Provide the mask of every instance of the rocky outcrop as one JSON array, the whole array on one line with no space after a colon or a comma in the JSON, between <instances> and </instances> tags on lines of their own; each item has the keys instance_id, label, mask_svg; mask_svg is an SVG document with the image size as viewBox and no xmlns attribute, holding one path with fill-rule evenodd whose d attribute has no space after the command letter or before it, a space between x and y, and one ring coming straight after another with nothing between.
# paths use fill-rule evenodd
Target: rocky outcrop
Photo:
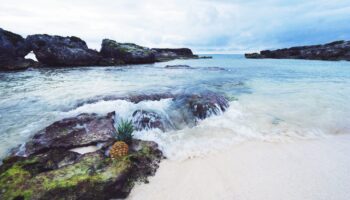
<instances>
[{"instance_id":1,"label":"rocky outcrop","mask_svg":"<svg viewBox=\"0 0 350 200\"><path fill-rule=\"evenodd\" d=\"M171 49L152 49L131 43L119 43L113 40L103 39L100 52L88 48L86 42L79 38L74 36L68 37L56 36L44 34L40 34L30 35L25 39L20 35L4 30L0 28L0 70L18 70L41 66L48 67L65 67L88 66L111 66L127 64L144 64L177 59L200 58L211 58L209 57L199 57L193 54L191 50L187 48ZM29 59L23 58L32 50L39 62Z\"/></svg>"},{"instance_id":2,"label":"rocky outcrop","mask_svg":"<svg viewBox=\"0 0 350 200\"><path fill-rule=\"evenodd\" d=\"M154 51L156 61L160 61L159 62L163 61L167 61L175 59L188 59L199 58L198 56L193 54L192 50L188 48L152 48L153 53Z\"/></svg>"},{"instance_id":3,"label":"rocky outcrop","mask_svg":"<svg viewBox=\"0 0 350 200\"><path fill-rule=\"evenodd\" d=\"M320 60L345 60L350 61L350 41L337 41L323 45L303 46L282 49L274 50L265 50L258 53L245 54L245 58L250 58L259 59L263 58L286 59L297 59Z\"/></svg>"},{"instance_id":4,"label":"rocky outcrop","mask_svg":"<svg viewBox=\"0 0 350 200\"><path fill-rule=\"evenodd\" d=\"M119 43L113 40L105 39L102 42L102 46L100 51L102 56L106 58L114 59L116 61L121 62L120 61L126 64L135 64L154 63L155 61L155 56L151 49L134 44L130 43Z\"/></svg>"},{"instance_id":5,"label":"rocky outcrop","mask_svg":"<svg viewBox=\"0 0 350 200\"><path fill-rule=\"evenodd\" d=\"M0 28L0 70L4 71L5 70L19 70L26 69L29 67L33 67L37 66L37 62L34 61L30 59L26 59L24 58L30 51L30 50L26 45L24 38L23 37L19 35L5 30Z\"/></svg>"},{"instance_id":6,"label":"rocky outcrop","mask_svg":"<svg viewBox=\"0 0 350 200\"><path fill-rule=\"evenodd\" d=\"M110 131L116 131L110 124L113 121L110 113L106 116L98 117L94 114L84 114L76 117L62 120L51 125L32 138L24 147L33 149L32 144L34 140L40 147L35 151L25 157L20 155L20 153L16 153L4 159L3 163L0 167L0 199L21 199L25 200L68 199L104 199L125 198L130 192L135 182L140 181L147 182L147 177L155 174L158 164L163 157L156 143L134 139L129 146L129 151L128 155L118 159L113 159L109 158L109 151L110 145L106 145L99 149L93 152L82 154L71 151L71 147L83 146L101 141L112 140Z\"/></svg>"},{"instance_id":7,"label":"rocky outcrop","mask_svg":"<svg viewBox=\"0 0 350 200\"><path fill-rule=\"evenodd\" d=\"M51 66L57 67L62 66L93 66L98 64L102 58L97 51L89 49L84 41L79 38L74 36L70 37L53 36L45 34L38 34L36 35L31 35L26 38L26 43L29 49L33 50L34 53L38 61L50 67Z\"/></svg>"},{"instance_id":8,"label":"rocky outcrop","mask_svg":"<svg viewBox=\"0 0 350 200\"><path fill-rule=\"evenodd\" d=\"M114 140L115 135L116 131L114 127L114 114L113 112L104 117L100 117L95 114L81 114L76 117L63 119L54 123L42 130L35 134L33 138L26 143L22 151L17 152L18 155L26 156L39 153L45 151L49 149L58 148L62 148L69 149L84 146L91 145L104 142L110 142Z\"/></svg>"}]
</instances>

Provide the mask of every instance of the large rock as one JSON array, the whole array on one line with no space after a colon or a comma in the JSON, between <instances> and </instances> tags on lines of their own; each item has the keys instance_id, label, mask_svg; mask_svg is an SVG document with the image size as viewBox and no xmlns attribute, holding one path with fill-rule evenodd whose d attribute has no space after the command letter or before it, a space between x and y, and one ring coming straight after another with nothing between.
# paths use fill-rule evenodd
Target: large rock
<instances>
[{"instance_id":1,"label":"large rock","mask_svg":"<svg viewBox=\"0 0 350 200\"><path fill-rule=\"evenodd\" d=\"M41 131L23 146L25 153L17 152L4 159L3 163L0 167L0 199L13 200L21 199L26 200L66 199L73 200L84 199L91 200L100 199L125 198L130 192L135 182L141 181L147 182L147 177L155 174L159 163L163 156L156 143L133 139L129 147L129 151L127 155L118 159L111 159L109 156L109 150L115 141L114 134L116 131L113 126L113 119L114 113L110 113L106 116L98 116L94 114L82 114L76 117L64 119L54 123ZM71 148L91 145L95 145L100 142L105 142L102 147L90 152L74 152Z\"/></svg>"},{"instance_id":2,"label":"large rock","mask_svg":"<svg viewBox=\"0 0 350 200\"><path fill-rule=\"evenodd\" d=\"M133 64L154 63L155 61L155 56L153 52L148 48L140 46L135 44L129 43L119 43L113 40L105 39L102 41L102 45L100 53L105 58L111 58L115 60L115 62L119 61L120 62L121 61L127 64Z\"/></svg>"},{"instance_id":3,"label":"large rock","mask_svg":"<svg viewBox=\"0 0 350 200\"><path fill-rule=\"evenodd\" d=\"M129 150L129 155L118 159L110 159L103 150L101 150L81 155L76 153L63 150L50 150L46 153L31 156L26 158L22 157L15 159L5 159L3 164L0 168L0 199L7 199L40 200L53 199L51 200L66 199L75 200L80 199L93 200L98 199L105 200L115 198L125 198L130 192L133 186L136 181L142 181L147 182L147 177L155 174L159 163L163 156L156 143L137 140L133 140Z\"/></svg>"},{"instance_id":4,"label":"large rock","mask_svg":"<svg viewBox=\"0 0 350 200\"><path fill-rule=\"evenodd\" d=\"M89 49L84 41L79 38L74 36L70 37L53 36L45 34L38 34L34 35L31 35L26 38L26 43L29 48L33 51L38 61L48 66L91 66L96 65L101 61L101 57L97 51Z\"/></svg>"},{"instance_id":5,"label":"large rock","mask_svg":"<svg viewBox=\"0 0 350 200\"><path fill-rule=\"evenodd\" d=\"M245 58L253 58L257 59L262 58L287 59L298 59L321 60L346 60L350 61L350 41L338 41L330 43L324 45L302 46L282 49L274 50L265 50L260 52L260 54L257 53L245 54Z\"/></svg>"},{"instance_id":6,"label":"large rock","mask_svg":"<svg viewBox=\"0 0 350 200\"><path fill-rule=\"evenodd\" d=\"M152 52L153 51L155 55L155 59L158 61L166 61L176 59L186 59L195 58L199 58L198 56L193 54L192 50L188 48L152 48Z\"/></svg>"},{"instance_id":7,"label":"large rock","mask_svg":"<svg viewBox=\"0 0 350 200\"><path fill-rule=\"evenodd\" d=\"M81 114L76 117L68 118L56 122L35 134L32 139L27 142L16 154L26 156L43 152L53 148L60 149L68 149L85 146L91 145L99 143L108 142L113 141L115 136L116 131L114 125L114 112L107 114L107 116L101 117L95 114Z\"/></svg>"},{"instance_id":8,"label":"large rock","mask_svg":"<svg viewBox=\"0 0 350 200\"><path fill-rule=\"evenodd\" d=\"M30 51L26 46L25 41L23 37L17 34L5 30L0 28L0 55L6 55L10 57L23 57L27 55Z\"/></svg>"},{"instance_id":9,"label":"large rock","mask_svg":"<svg viewBox=\"0 0 350 200\"><path fill-rule=\"evenodd\" d=\"M30 50L26 45L25 41L23 37L19 35L5 30L0 28L0 70L19 70L26 69L26 68L35 66L38 64L34 61L29 59L24 59L24 58L30 51Z\"/></svg>"}]
</instances>

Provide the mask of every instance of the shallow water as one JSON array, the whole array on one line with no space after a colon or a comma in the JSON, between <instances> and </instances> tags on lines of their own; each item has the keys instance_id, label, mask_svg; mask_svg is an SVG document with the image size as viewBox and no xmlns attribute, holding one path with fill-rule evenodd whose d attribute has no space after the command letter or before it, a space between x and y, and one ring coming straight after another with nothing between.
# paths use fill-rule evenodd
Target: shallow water
<instances>
[{"instance_id":1,"label":"shallow water","mask_svg":"<svg viewBox=\"0 0 350 200\"><path fill-rule=\"evenodd\" d=\"M240 55L213 55L214 59L188 60L177 60L169 62L146 65L132 65L124 67L98 67L59 69L38 69L12 73L0 73L0 158L4 157L8 150L24 142L37 131L62 118L76 115L83 112L96 112L102 114L112 111L123 117L130 117L134 110L139 108L156 110L166 115L170 110L170 99L144 102L136 104L120 100L110 101L101 101L76 107L82 103L97 96L120 95L126 95L132 93L157 93L173 91L207 89L224 94L231 99L230 108L222 115L214 116L202 121L195 127L164 133L158 130L145 131L136 133L136 137L157 141L167 156L174 159L191 157L222 149L228 145L247 140L287 141L291 139L325 137L329 135L346 133L350 133L350 108L347 104L350 100L350 62L307 61L303 60L249 60ZM165 69L164 66L169 64L187 64L195 69Z\"/></svg>"}]
</instances>

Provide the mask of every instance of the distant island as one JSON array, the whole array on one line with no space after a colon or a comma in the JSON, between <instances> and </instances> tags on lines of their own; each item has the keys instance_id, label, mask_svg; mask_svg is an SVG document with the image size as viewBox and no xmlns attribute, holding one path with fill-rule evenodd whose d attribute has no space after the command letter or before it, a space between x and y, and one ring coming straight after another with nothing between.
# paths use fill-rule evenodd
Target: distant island
<instances>
[{"instance_id":1,"label":"distant island","mask_svg":"<svg viewBox=\"0 0 350 200\"><path fill-rule=\"evenodd\" d=\"M0 71L22 70L32 67L63 67L86 66L111 66L127 64L145 64L178 59L209 58L207 57L201 57L194 55L191 49L187 48L149 48L130 43L119 43L110 39L103 39L100 51L89 49L85 41L75 36L68 37L56 36L44 34L38 34L30 35L26 38L6 30L0 28ZM24 58L29 52L33 52L38 61Z\"/></svg>"},{"instance_id":2,"label":"distant island","mask_svg":"<svg viewBox=\"0 0 350 200\"><path fill-rule=\"evenodd\" d=\"M246 53L245 56L246 58L257 59L269 58L276 59L296 59L319 60L331 60L329 61L345 60L350 61L350 41L337 41L322 45L301 46L281 49L275 50L265 50L258 53Z\"/></svg>"}]
</instances>

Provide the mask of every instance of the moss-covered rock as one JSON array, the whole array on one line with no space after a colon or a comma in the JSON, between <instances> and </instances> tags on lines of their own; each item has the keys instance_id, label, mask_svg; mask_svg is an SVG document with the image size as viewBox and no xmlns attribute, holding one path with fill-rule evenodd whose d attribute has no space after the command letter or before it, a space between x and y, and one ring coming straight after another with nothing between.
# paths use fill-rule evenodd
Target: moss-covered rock
<instances>
[{"instance_id":1,"label":"moss-covered rock","mask_svg":"<svg viewBox=\"0 0 350 200\"><path fill-rule=\"evenodd\" d=\"M19 199L81 199L98 199L125 198L129 193L135 181L146 181L148 176L154 174L162 157L161 151L159 151L156 143L137 140L133 140L130 149L130 154L119 159L110 159L104 150L98 150L98 151L74 157L72 163L61 166L56 165L64 160L69 153L65 150L61 150L62 155L60 159L52 160L53 166L50 170L36 167L47 165L51 159L42 159L49 157L45 154L40 154L31 156L27 158L22 158L15 160L5 159L3 164L0 168L0 199L8 200ZM52 155L57 154L60 150L56 150Z\"/></svg>"},{"instance_id":2,"label":"moss-covered rock","mask_svg":"<svg viewBox=\"0 0 350 200\"><path fill-rule=\"evenodd\" d=\"M144 47L131 43L119 43L113 40L105 39L102 41L102 45L100 53L105 58L112 58L117 61L120 62L120 61L127 64L133 64L154 63L155 61L155 56L153 52L151 49Z\"/></svg>"}]
</instances>

